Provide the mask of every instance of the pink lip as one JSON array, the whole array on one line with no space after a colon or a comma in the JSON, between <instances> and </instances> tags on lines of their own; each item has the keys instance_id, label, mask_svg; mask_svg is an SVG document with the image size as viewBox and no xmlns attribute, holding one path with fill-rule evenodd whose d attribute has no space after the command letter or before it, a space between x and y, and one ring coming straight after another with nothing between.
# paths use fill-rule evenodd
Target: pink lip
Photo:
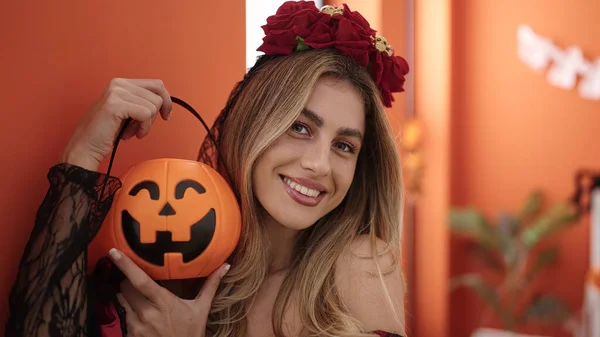
<instances>
[{"instance_id":1,"label":"pink lip","mask_svg":"<svg viewBox=\"0 0 600 337\"><path fill-rule=\"evenodd\" d=\"M304 180L293 179L295 178L286 177L289 179L304 186L321 191L318 197L310 197L302 194L289 186L282 178L281 181L285 189L292 199L302 205L312 207L317 206L324 197L325 193L325 188L321 185L317 183L313 183L312 185L298 182Z\"/></svg>"}]
</instances>

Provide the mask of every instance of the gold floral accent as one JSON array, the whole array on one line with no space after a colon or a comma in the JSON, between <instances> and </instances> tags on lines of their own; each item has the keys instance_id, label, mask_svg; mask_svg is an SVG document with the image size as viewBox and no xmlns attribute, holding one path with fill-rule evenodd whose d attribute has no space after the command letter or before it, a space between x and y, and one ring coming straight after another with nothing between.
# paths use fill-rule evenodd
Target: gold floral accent
<instances>
[{"instance_id":1,"label":"gold floral accent","mask_svg":"<svg viewBox=\"0 0 600 337\"><path fill-rule=\"evenodd\" d=\"M378 36L374 38L372 36L371 38L377 50L381 52L385 52L388 56L392 56L393 52L393 50L392 46L388 44L387 40L382 36Z\"/></svg>"},{"instance_id":2,"label":"gold floral accent","mask_svg":"<svg viewBox=\"0 0 600 337\"><path fill-rule=\"evenodd\" d=\"M322 7L320 11L325 14L328 14L332 16L337 15L343 15L343 8L330 5L326 5Z\"/></svg>"}]
</instances>

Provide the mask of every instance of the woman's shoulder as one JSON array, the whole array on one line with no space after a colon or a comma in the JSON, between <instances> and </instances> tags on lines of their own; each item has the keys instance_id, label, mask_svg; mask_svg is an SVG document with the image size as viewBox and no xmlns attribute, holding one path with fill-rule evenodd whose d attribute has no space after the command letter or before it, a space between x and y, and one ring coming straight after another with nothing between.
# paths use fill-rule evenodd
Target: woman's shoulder
<instances>
[{"instance_id":1,"label":"woman's shoulder","mask_svg":"<svg viewBox=\"0 0 600 337\"><path fill-rule=\"evenodd\" d=\"M389 245L384 241L378 238L372 238L367 235L360 235L351 242L342 253L337 263L338 274L352 274L362 279L369 275L368 279L374 278L380 284L379 275L379 270L383 275L385 280L390 280L394 278L399 284L403 285L402 273L399 258L400 252L396 251L399 245Z\"/></svg>"},{"instance_id":2,"label":"woman's shoulder","mask_svg":"<svg viewBox=\"0 0 600 337\"><path fill-rule=\"evenodd\" d=\"M397 252L393 252L383 240L377 239L373 240L367 235L357 237L340 256L336 266L336 283L341 299L355 317L363 324L366 331L382 330L404 335L404 305L405 285Z\"/></svg>"}]
</instances>

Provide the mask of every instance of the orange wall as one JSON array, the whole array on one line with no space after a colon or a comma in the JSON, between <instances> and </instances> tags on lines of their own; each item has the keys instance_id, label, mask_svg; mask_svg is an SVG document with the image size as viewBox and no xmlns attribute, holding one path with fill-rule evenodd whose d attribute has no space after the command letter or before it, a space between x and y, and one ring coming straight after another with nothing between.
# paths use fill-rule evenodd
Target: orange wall
<instances>
[{"instance_id":1,"label":"orange wall","mask_svg":"<svg viewBox=\"0 0 600 337\"><path fill-rule=\"evenodd\" d=\"M415 0L414 19L414 56L415 114L425 128L425 134L423 148L424 171L421 195L417 202L415 251L416 281L415 336L422 337L447 337L448 317L448 299L447 292L448 262L447 258L449 249L448 230L445 221L448 208L450 192L450 174L448 169L451 161L450 150L450 105L451 101L450 82L450 59L451 46L450 35L451 13L451 0Z\"/></svg>"},{"instance_id":2,"label":"orange wall","mask_svg":"<svg viewBox=\"0 0 600 337\"><path fill-rule=\"evenodd\" d=\"M567 91L550 86L543 75L531 70L518 60L516 33L519 24L528 24L538 33L553 40L556 45L566 48L572 45L579 45L588 61L600 57L598 38L600 34L600 2L593 0L574 0L569 2L554 0L513 0L495 1L464 0L452 2L452 47L451 204L456 205L473 205L494 216L501 210L514 210L534 187L542 187L548 194L550 203L569 197L573 191L573 175L578 168L600 169L600 101L588 101L579 97L576 90ZM589 220L587 218L557 239L561 247L558 265L543 275L542 289L555 292L567 299L572 309L579 309L582 303L582 289L588 261L588 240ZM459 291L451 296L450 336L466 337L478 321L482 306L470 293ZM451 260L451 274L474 269L458 243L454 241ZM558 332L545 331L546 335L561 336Z\"/></svg>"},{"instance_id":3,"label":"orange wall","mask_svg":"<svg viewBox=\"0 0 600 337\"><path fill-rule=\"evenodd\" d=\"M215 9L212 1L113 1L89 2L63 0L37 3L34 7L24 2L5 2L0 21L0 39L2 46L0 57L0 97L3 104L1 142L4 165L0 166L0 182L3 192L0 196L5 231L3 241L4 253L0 255L0 320L2 335L7 315L7 300L21 254L34 222L35 213L48 187L46 176L48 168L56 163L61 150L81 117L99 96L111 77L162 78L171 93L187 101L201 113L210 123L223 106L234 83L243 77L245 69L245 0L221 1ZM169 123L159 122L146 139L129 141L119 148L113 173L119 174L129 165L149 158L171 156L194 159L205 132L189 112L177 107Z\"/></svg>"}]
</instances>

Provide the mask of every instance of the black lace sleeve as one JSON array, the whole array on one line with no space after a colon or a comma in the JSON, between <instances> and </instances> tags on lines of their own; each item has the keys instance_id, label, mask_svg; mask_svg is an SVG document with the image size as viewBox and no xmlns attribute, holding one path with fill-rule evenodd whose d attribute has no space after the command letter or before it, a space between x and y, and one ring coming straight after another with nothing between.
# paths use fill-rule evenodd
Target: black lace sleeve
<instances>
[{"instance_id":1,"label":"black lace sleeve","mask_svg":"<svg viewBox=\"0 0 600 337\"><path fill-rule=\"evenodd\" d=\"M118 179L75 166L62 163L51 168L48 174L50 186L36 216L35 224L21 259L17 276L9 297L9 317L4 334L12 337L55 336L88 336L88 322L87 263L86 259L87 245L97 233L111 205L114 194L122 185Z\"/></svg>"}]
</instances>

